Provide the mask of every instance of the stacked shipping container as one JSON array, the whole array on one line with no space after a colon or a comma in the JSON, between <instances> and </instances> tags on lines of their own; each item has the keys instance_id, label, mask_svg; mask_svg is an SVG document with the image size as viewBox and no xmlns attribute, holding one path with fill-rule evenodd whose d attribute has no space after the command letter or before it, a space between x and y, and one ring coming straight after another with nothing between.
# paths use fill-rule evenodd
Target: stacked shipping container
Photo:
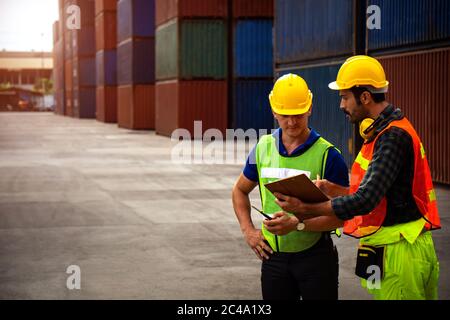
<instances>
[{"instance_id":1,"label":"stacked shipping container","mask_svg":"<svg viewBox=\"0 0 450 320\"><path fill-rule=\"evenodd\" d=\"M273 84L273 43L272 39L273 19L273 0L246 1L240 0L232 0L232 7L233 16L232 23L232 71L233 75L231 84L233 106L232 111L231 126L236 129L265 129L269 131L273 126L273 118L270 107L268 97Z\"/></svg>"},{"instance_id":2,"label":"stacked shipping container","mask_svg":"<svg viewBox=\"0 0 450 320\"><path fill-rule=\"evenodd\" d=\"M339 65L349 56L355 53L354 31L355 27L355 8L353 0L336 1L320 0L307 0L303 1L291 0L275 1L275 74L277 78L282 75L289 72L298 74L305 79L313 94L313 107L309 125L318 131L326 139L340 149L348 165L352 164L354 151L354 137L353 130L344 115L340 112L338 95L327 87L328 83L335 80Z\"/></svg>"},{"instance_id":3,"label":"stacked shipping container","mask_svg":"<svg viewBox=\"0 0 450 320\"><path fill-rule=\"evenodd\" d=\"M154 36L155 22L155 4L153 0L119 0L117 4L117 70L118 94L117 98L118 108L118 126L131 129L151 129L155 127L154 88L154 66L155 62L154 53L155 41Z\"/></svg>"},{"instance_id":4,"label":"stacked shipping container","mask_svg":"<svg viewBox=\"0 0 450 320\"><path fill-rule=\"evenodd\" d=\"M54 64L53 71L54 93L55 109L55 113L60 115L64 115L64 59L63 61L64 53L64 39L62 36L62 34L59 21L56 21L53 26L53 60Z\"/></svg>"},{"instance_id":5,"label":"stacked shipping container","mask_svg":"<svg viewBox=\"0 0 450 320\"><path fill-rule=\"evenodd\" d=\"M71 2L80 8L80 18L81 22L80 29L71 30L72 50L72 63L73 107L73 116L79 118L95 118L96 104L95 92L96 88L95 73L95 4L94 0L73 0Z\"/></svg>"},{"instance_id":6,"label":"stacked shipping container","mask_svg":"<svg viewBox=\"0 0 450 320\"><path fill-rule=\"evenodd\" d=\"M95 4L96 50L96 82L97 86L96 91L96 117L98 121L113 123L117 122L117 35L117 0L96 0Z\"/></svg>"},{"instance_id":7,"label":"stacked shipping container","mask_svg":"<svg viewBox=\"0 0 450 320\"><path fill-rule=\"evenodd\" d=\"M390 84L388 95L388 101L401 108L415 127L424 144L434 181L442 183L450 184L450 144L448 143L450 114L447 109L449 104L450 42L450 3L445 0L432 0L428 1L414 0L400 0L396 1L376 0L370 0L368 5L376 5L380 8L381 18L381 29L367 30L367 41L366 52L370 55L377 57L384 67Z\"/></svg>"},{"instance_id":8,"label":"stacked shipping container","mask_svg":"<svg viewBox=\"0 0 450 320\"><path fill-rule=\"evenodd\" d=\"M170 136L175 129L180 128L188 129L192 136L194 135L194 120L202 121L202 133L209 128L217 128L224 133L227 126L228 101L227 84L227 26L228 0L156 0L156 22L157 26L156 37L156 129L157 133Z\"/></svg>"}]
</instances>

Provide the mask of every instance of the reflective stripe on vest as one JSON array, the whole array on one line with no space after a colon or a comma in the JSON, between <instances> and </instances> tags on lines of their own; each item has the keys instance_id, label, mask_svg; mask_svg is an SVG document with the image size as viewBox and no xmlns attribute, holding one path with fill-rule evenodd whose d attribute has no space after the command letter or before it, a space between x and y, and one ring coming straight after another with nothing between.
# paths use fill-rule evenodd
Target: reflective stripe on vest
<instances>
[{"instance_id":1,"label":"reflective stripe on vest","mask_svg":"<svg viewBox=\"0 0 450 320\"><path fill-rule=\"evenodd\" d=\"M272 134L261 137L256 148L256 162L258 170L259 183L262 206L264 212L270 215L283 210L275 203L275 198L271 192L263 186L264 184L297 174L307 172L310 176L315 178L318 174L322 176L323 166L322 161L326 162L326 152L332 145L324 139L320 137L312 146L301 155L292 157L285 157L279 154L276 144L276 139ZM321 232L301 232L295 231L283 236L276 236L271 233L262 224L262 231L264 236L274 251L283 252L297 252L305 250L313 246L321 238Z\"/></svg>"},{"instance_id":2,"label":"reflective stripe on vest","mask_svg":"<svg viewBox=\"0 0 450 320\"><path fill-rule=\"evenodd\" d=\"M428 164L424 148L416 132L410 122L405 117L404 119L392 121L373 141L364 144L352 167L350 186L350 194L355 193L358 189L360 184L363 179L372 159L375 143L382 133L392 127L398 127L406 131L411 137L413 142L414 156L414 174L412 186L412 193L418 208L427 222L424 227L428 230L440 228L440 220L437 208L436 198L432 183L430 170ZM375 209L367 215L358 215L344 223L344 233L357 238L368 236L377 232L382 225L386 215L387 201L385 196Z\"/></svg>"}]
</instances>

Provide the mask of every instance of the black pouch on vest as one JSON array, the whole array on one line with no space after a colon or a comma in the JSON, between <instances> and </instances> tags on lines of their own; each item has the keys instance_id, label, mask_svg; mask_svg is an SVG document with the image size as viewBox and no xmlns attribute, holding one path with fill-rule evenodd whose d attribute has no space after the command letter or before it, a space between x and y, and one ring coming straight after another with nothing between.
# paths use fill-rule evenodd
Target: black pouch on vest
<instances>
[{"instance_id":1,"label":"black pouch on vest","mask_svg":"<svg viewBox=\"0 0 450 320\"><path fill-rule=\"evenodd\" d=\"M373 275L376 267L379 267L381 279L383 279L384 273L384 257L385 247L383 246L377 247L364 245L360 245L358 249L357 256L357 261L356 265L355 274L359 277L367 280L371 276Z\"/></svg>"}]
</instances>

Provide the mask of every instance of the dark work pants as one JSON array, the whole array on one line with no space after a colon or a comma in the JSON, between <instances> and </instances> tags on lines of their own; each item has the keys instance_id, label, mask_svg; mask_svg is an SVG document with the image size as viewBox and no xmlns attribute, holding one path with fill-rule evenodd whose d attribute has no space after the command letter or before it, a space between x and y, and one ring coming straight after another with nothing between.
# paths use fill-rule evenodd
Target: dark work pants
<instances>
[{"instance_id":1,"label":"dark work pants","mask_svg":"<svg viewBox=\"0 0 450 320\"><path fill-rule=\"evenodd\" d=\"M283 253L275 252L271 254L269 259L263 261L261 271L262 294L264 300L297 300L301 299L306 300L338 300L338 277L339 267L337 251L329 234L325 232L319 241L311 248L301 252L295 253Z\"/></svg>"}]
</instances>

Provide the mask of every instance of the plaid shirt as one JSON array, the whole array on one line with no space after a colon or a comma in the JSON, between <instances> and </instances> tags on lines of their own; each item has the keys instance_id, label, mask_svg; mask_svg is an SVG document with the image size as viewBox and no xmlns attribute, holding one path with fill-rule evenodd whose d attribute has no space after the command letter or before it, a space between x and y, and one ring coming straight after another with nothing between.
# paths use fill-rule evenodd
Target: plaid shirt
<instances>
[{"instance_id":1,"label":"plaid shirt","mask_svg":"<svg viewBox=\"0 0 450 320\"><path fill-rule=\"evenodd\" d=\"M373 157L357 191L353 194L332 199L332 207L337 217L343 220L349 220L355 216L368 214L379 204L384 196L387 200L387 211L383 227L416 220L422 216L412 196L412 184L414 172L414 155L412 139L406 131L397 127L392 127L384 132L375 143ZM392 121L404 118L401 110L390 105L383 112L385 119L375 129L372 138L367 141L371 141Z\"/></svg>"}]
</instances>

